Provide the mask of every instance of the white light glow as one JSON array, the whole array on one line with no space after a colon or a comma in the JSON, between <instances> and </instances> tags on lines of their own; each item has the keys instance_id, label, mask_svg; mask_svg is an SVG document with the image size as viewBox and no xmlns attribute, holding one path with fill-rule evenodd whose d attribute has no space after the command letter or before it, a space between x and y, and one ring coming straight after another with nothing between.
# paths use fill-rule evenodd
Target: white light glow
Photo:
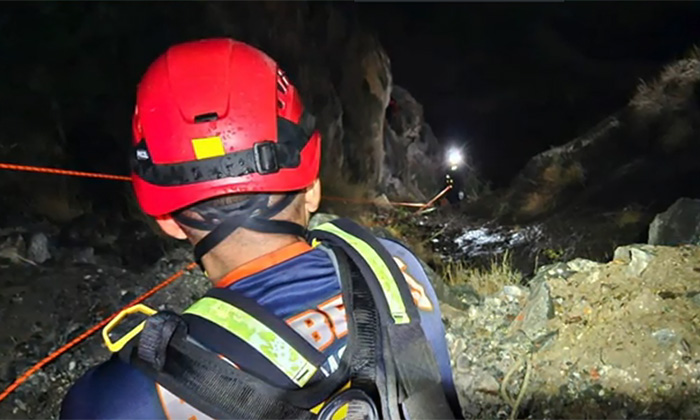
<instances>
[{"instance_id":1,"label":"white light glow","mask_svg":"<svg viewBox=\"0 0 700 420\"><path fill-rule=\"evenodd\" d=\"M448 150L447 157L447 161L453 170L463 162L463 156L461 150L460 150L456 148L451 148L453 149Z\"/></svg>"}]
</instances>

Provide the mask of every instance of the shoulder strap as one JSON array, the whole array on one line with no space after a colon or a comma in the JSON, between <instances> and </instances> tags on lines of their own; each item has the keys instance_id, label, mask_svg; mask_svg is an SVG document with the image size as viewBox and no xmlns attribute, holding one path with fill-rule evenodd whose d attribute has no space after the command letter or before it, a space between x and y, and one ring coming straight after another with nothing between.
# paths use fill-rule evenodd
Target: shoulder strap
<instances>
[{"instance_id":1,"label":"shoulder strap","mask_svg":"<svg viewBox=\"0 0 700 420\"><path fill-rule=\"evenodd\" d=\"M404 281L400 270L389 253L381 244L376 237L364 228L348 219L337 219L318 226L309 232L311 239L317 239L341 248L351 259L360 270L367 282L379 308L380 313L384 325L393 324L404 324L412 322L419 322L419 315L416 307L412 303L411 293ZM390 319L385 318L390 314Z\"/></svg>"},{"instance_id":2,"label":"shoulder strap","mask_svg":"<svg viewBox=\"0 0 700 420\"><path fill-rule=\"evenodd\" d=\"M310 412L286 402L284 395L287 391L273 387L222 360L213 353L188 340L186 326L182 320L174 321L178 315L161 312L151 317L147 322L135 352L131 348L129 362L194 407L214 418L246 419L251 418L294 418L309 419L314 417ZM154 363L141 357L139 349L144 337L149 336L149 321L172 317L170 321L166 319L164 323L177 322L177 326L170 337L162 337L162 341L167 342L167 349L160 365Z\"/></svg>"},{"instance_id":3,"label":"shoulder strap","mask_svg":"<svg viewBox=\"0 0 700 420\"><path fill-rule=\"evenodd\" d=\"M382 325L381 341L384 345L383 356L384 371L390 383L395 370L399 387L397 396L391 383L379 391L384 418L399 418L399 414L392 410L400 403L410 418L455 418L457 414L451 408L442 386L437 362L420 324L419 314L403 276L390 254L370 232L348 219L337 219L321 225L309 232L311 238L323 241L339 248L348 254L361 273L360 281L353 281L352 285L354 297L364 289L370 294L375 305L361 304L356 300L353 315L360 309L376 311Z\"/></svg>"}]
</instances>

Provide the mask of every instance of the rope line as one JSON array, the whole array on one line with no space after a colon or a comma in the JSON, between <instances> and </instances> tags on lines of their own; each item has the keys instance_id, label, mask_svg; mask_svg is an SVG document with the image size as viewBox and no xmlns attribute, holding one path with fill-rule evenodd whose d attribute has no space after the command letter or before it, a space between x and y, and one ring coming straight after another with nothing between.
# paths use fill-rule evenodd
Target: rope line
<instances>
[{"instance_id":1,"label":"rope line","mask_svg":"<svg viewBox=\"0 0 700 420\"><path fill-rule=\"evenodd\" d=\"M134 300L116 312L101 321L66 344L51 353L43 359L38 362L20 376L0 394L0 403L39 370L101 329L122 311L125 309L142 302L170 284L187 272L198 266L195 262L190 264Z\"/></svg>"},{"instance_id":2,"label":"rope line","mask_svg":"<svg viewBox=\"0 0 700 420\"><path fill-rule=\"evenodd\" d=\"M106 174L87 172L68 170L55 168L51 168L32 166L1 163L0 164L0 169L5 169L10 170L32 172L53 174L102 179L126 181L131 181L131 177L127 176Z\"/></svg>"},{"instance_id":3,"label":"rope line","mask_svg":"<svg viewBox=\"0 0 700 420\"><path fill-rule=\"evenodd\" d=\"M35 166L0 163L0 169L29 172L41 173L100 179L124 181L130 181L133 179L129 176L78 171L55 168L51 168ZM418 208L417 213L430 206L452 188L452 186L448 186L427 203L394 202L388 201L388 203L394 205ZM323 196L323 199L327 200L363 204L377 204L376 201L364 199L358 199L328 196Z\"/></svg>"}]
</instances>

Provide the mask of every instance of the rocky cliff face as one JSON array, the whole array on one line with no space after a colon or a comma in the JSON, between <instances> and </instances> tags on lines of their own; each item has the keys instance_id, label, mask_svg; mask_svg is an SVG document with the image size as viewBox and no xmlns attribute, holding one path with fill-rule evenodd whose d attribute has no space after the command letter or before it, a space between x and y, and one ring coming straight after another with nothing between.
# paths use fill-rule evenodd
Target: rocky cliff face
<instances>
[{"instance_id":1,"label":"rocky cliff face","mask_svg":"<svg viewBox=\"0 0 700 420\"><path fill-rule=\"evenodd\" d=\"M437 139L424 118L423 108L409 92L399 86L393 86L391 94L391 102L386 113L386 123L384 129L384 157L379 186L380 191L391 197L395 197L403 199L418 199L424 201L431 198L441 187L440 182L444 173L443 162L440 154L441 148Z\"/></svg>"},{"instance_id":2,"label":"rocky cliff face","mask_svg":"<svg viewBox=\"0 0 700 420\"><path fill-rule=\"evenodd\" d=\"M540 218L559 211L588 207L603 209L618 209L633 202L654 207L653 211L660 211L684 194L700 194L695 181L700 171L700 163L694 158L700 150L697 134L700 124L700 57L694 51L687 58L667 66L655 81L640 84L637 93L625 108L603 121L583 135L561 146L551 149L532 158L515 179L505 194L506 205L501 209L501 216L507 219L522 222Z\"/></svg>"}]
</instances>

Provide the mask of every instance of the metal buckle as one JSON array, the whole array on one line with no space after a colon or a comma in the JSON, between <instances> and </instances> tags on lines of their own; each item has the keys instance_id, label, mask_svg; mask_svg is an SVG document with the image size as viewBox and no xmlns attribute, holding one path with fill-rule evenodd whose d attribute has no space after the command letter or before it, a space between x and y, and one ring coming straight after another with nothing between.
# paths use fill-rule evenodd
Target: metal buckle
<instances>
[{"instance_id":1,"label":"metal buckle","mask_svg":"<svg viewBox=\"0 0 700 420\"><path fill-rule=\"evenodd\" d=\"M253 148L256 171L261 174L277 173L280 169L277 157L276 143L272 141L262 141L254 144Z\"/></svg>"}]
</instances>

